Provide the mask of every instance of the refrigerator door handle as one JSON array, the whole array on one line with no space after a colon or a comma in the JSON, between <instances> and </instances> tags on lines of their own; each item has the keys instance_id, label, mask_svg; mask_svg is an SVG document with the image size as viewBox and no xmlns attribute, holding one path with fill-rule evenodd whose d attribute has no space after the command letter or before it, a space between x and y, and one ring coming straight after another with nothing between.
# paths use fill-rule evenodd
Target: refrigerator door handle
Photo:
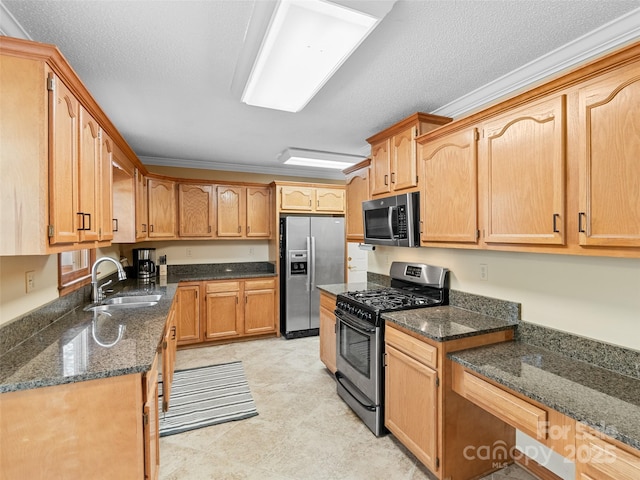
<instances>
[{"instance_id":1,"label":"refrigerator door handle","mask_svg":"<svg viewBox=\"0 0 640 480\"><path fill-rule=\"evenodd\" d=\"M316 280L315 276L316 274L316 264L315 266L316 258L315 237L311 236L311 266L310 283L311 281L310 290L312 291L315 289L316 285L315 286Z\"/></svg>"},{"instance_id":2,"label":"refrigerator door handle","mask_svg":"<svg viewBox=\"0 0 640 480\"><path fill-rule=\"evenodd\" d=\"M306 239L307 254L308 266L306 286L307 292L312 290L311 286L313 271L313 256L311 248L311 237L307 236Z\"/></svg>"}]
</instances>

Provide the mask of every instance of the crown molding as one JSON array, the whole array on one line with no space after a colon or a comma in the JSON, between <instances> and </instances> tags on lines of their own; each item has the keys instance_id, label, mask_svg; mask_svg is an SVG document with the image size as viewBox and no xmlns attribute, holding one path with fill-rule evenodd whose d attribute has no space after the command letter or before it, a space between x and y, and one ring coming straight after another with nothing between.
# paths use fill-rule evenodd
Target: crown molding
<instances>
[{"instance_id":1,"label":"crown molding","mask_svg":"<svg viewBox=\"0 0 640 480\"><path fill-rule=\"evenodd\" d=\"M573 68L639 39L640 35L640 7L548 53L451 102L430 113L450 117L457 118L478 110L506 96L545 80L552 76Z\"/></svg>"},{"instance_id":2,"label":"crown molding","mask_svg":"<svg viewBox=\"0 0 640 480\"><path fill-rule=\"evenodd\" d=\"M31 36L28 34L2 2L0 0L0 34L6 36L19 38L27 40L32 40Z\"/></svg>"},{"instance_id":3,"label":"crown molding","mask_svg":"<svg viewBox=\"0 0 640 480\"><path fill-rule=\"evenodd\" d=\"M224 163L198 160L179 159L159 157L139 156L140 161L145 165L150 165L174 167L240 172L275 175L283 177L297 177L327 179L338 180L344 180L344 175L340 170L302 167L298 168L287 165L279 167Z\"/></svg>"}]
</instances>

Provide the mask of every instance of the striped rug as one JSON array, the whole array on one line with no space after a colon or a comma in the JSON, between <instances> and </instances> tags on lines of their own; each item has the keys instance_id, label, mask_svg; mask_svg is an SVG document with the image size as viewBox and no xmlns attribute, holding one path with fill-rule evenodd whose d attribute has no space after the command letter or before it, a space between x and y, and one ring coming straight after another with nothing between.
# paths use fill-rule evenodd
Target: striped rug
<instances>
[{"instance_id":1,"label":"striped rug","mask_svg":"<svg viewBox=\"0 0 640 480\"><path fill-rule=\"evenodd\" d=\"M175 434L211 425L248 418L258 414L240 361L230 363L175 371L171 393L169 411L162 413L162 382L159 380L159 428L161 437Z\"/></svg>"}]
</instances>

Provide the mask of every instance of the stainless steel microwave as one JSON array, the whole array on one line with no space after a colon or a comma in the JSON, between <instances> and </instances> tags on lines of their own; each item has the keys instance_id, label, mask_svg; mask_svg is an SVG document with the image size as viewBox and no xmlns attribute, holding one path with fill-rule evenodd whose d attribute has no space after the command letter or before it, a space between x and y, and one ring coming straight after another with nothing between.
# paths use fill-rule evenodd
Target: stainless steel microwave
<instances>
[{"instance_id":1,"label":"stainless steel microwave","mask_svg":"<svg viewBox=\"0 0 640 480\"><path fill-rule=\"evenodd\" d=\"M362 203L364 227L364 240L366 244L393 246L420 247L419 238L420 233L419 224L420 220L419 203L419 191L404 194L370 200Z\"/></svg>"}]
</instances>

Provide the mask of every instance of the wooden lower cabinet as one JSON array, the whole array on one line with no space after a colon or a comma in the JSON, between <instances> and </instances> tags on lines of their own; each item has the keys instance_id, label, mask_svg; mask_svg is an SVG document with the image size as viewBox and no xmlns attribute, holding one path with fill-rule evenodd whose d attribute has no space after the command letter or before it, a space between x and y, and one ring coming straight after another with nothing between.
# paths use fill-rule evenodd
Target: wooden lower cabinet
<instances>
[{"instance_id":1,"label":"wooden lower cabinet","mask_svg":"<svg viewBox=\"0 0 640 480\"><path fill-rule=\"evenodd\" d=\"M443 342L435 342L390 322L386 322L385 330L385 425L395 437L409 449L438 479L466 479L477 478L501 467L491 459L487 459L470 451L469 446L492 445L497 444L509 449L516 443L514 429L496 420L494 416L454 392L452 388L452 362L447 357L448 352L512 340L513 330L492 333Z\"/></svg>"},{"instance_id":2,"label":"wooden lower cabinet","mask_svg":"<svg viewBox=\"0 0 640 480\"><path fill-rule=\"evenodd\" d=\"M145 480L155 480L158 478L160 461L159 448L159 409L158 368L160 360L157 354L150 370L143 377L143 390L145 394L143 410L144 461Z\"/></svg>"},{"instance_id":3,"label":"wooden lower cabinet","mask_svg":"<svg viewBox=\"0 0 640 480\"><path fill-rule=\"evenodd\" d=\"M640 478L640 451L633 449L578 422L576 436L576 480L636 480Z\"/></svg>"},{"instance_id":4,"label":"wooden lower cabinet","mask_svg":"<svg viewBox=\"0 0 640 480\"><path fill-rule=\"evenodd\" d=\"M331 373L335 374L337 370L336 361L337 348L336 339L336 318L334 313L336 306L336 296L330 294L321 290L320 295L320 307L319 320L320 324L319 329L320 359Z\"/></svg>"},{"instance_id":5,"label":"wooden lower cabinet","mask_svg":"<svg viewBox=\"0 0 640 480\"><path fill-rule=\"evenodd\" d=\"M227 341L244 337L277 334L277 294L275 277L180 283L177 292L177 331L178 345L194 345L217 341Z\"/></svg>"}]
</instances>

